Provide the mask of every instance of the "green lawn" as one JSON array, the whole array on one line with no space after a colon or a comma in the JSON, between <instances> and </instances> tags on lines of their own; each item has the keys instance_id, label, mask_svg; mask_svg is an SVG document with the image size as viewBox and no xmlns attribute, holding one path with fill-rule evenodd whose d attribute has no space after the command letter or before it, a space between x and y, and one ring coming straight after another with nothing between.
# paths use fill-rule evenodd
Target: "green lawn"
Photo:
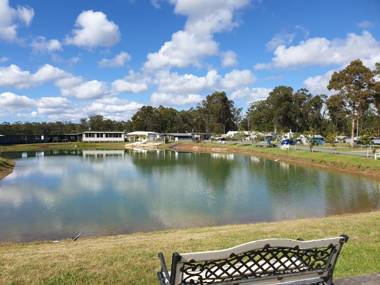
<instances>
[{"instance_id":1,"label":"green lawn","mask_svg":"<svg viewBox=\"0 0 380 285\"><path fill-rule=\"evenodd\" d=\"M202 143L198 144L192 143L179 143L178 146L179 150L185 146L186 148L197 147L199 151L216 151L220 150L228 152L233 152L245 154L262 156L271 159L276 159L307 164L314 166L328 167L340 170L347 170L361 174L367 174L380 177L380 160L369 159L367 158L336 154L316 152L293 150L283 150L278 148L258 147L247 144L246 145L237 143L232 145L228 144L227 145L212 143Z\"/></svg>"},{"instance_id":2,"label":"green lawn","mask_svg":"<svg viewBox=\"0 0 380 285\"><path fill-rule=\"evenodd\" d=\"M14 145L0 146L0 155L2 151L3 152L24 151L34 151L55 150L63 150L86 149L96 149L103 150L108 149L112 150L121 149L125 149L125 143L95 143L73 142L69 142L67 143L51 143L29 144L22 144Z\"/></svg>"},{"instance_id":3,"label":"green lawn","mask_svg":"<svg viewBox=\"0 0 380 285\"><path fill-rule=\"evenodd\" d=\"M67 240L56 243L51 242L0 244L0 284L124 284L135 285L156 284L156 272L159 268L157 253L162 250L168 259L173 251L183 252L211 250L224 248L254 240L273 237L314 239L335 236L345 233L351 238L344 248L336 269L336 277L344 277L379 272L380 266L380 212L372 212L359 214L313 219L296 220L271 223L200 228L114 236L96 238L80 239L76 242Z\"/></svg>"}]
</instances>

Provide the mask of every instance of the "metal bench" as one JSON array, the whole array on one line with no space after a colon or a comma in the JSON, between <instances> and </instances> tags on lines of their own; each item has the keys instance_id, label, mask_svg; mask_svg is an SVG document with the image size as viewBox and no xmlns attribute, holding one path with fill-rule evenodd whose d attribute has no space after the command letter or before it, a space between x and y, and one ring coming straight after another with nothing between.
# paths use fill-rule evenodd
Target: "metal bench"
<instances>
[{"instance_id":1,"label":"metal bench","mask_svg":"<svg viewBox=\"0 0 380 285\"><path fill-rule=\"evenodd\" d=\"M344 243L348 242L348 236L342 235L339 237L308 241L284 239L270 239L255 241L240 245L224 250L180 254L175 252L172 257L171 271L168 271L163 254L158 255L161 262L161 270L157 273L160 285L200 285L217 284L230 285L247 284L266 285L333 285L333 273L336 262Z\"/></svg>"}]
</instances>

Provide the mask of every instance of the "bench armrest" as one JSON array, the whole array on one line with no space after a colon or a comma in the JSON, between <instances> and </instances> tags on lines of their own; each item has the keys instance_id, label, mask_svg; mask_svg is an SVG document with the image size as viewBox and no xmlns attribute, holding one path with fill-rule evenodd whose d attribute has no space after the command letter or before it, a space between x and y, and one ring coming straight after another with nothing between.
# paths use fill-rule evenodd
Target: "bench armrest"
<instances>
[{"instance_id":1,"label":"bench armrest","mask_svg":"<svg viewBox=\"0 0 380 285\"><path fill-rule=\"evenodd\" d=\"M161 251L158 255L159 261L160 259L161 267L160 271L162 275L164 275L165 278L169 281L170 281L170 275L167 269L167 268L164 256L162 252Z\"/></svg>"}]
</instances>

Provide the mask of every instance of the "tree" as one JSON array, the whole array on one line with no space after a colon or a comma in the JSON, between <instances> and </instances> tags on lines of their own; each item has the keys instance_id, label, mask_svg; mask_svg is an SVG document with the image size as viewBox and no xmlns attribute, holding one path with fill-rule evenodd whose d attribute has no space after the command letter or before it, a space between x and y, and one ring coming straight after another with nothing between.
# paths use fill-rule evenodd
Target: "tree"
<instances>
[{"instance_id":1,"label":"tree","mask_svg":"<svg viewBox=\"0 0 380 285\"><path fill-rule=\"evenodd\" d=\"M205 123L206 127L206 132L225 133L231 130L236 130L240 115L241 109L236 108L233 101L228 99L225 92L215 92L204 99L198 108L198 109Z\"/></svg>"},{"instance_id":2,"label":"tree","mask_svg":"<svg viewBox=\"0 0 380 285\"><path fill-rule=\"evenodd\" d=\"M267 100L261 100L263 101L258 101L251 104L249 108L246 116L247 118L247 124L248 130L267 131L272 131L274 127L273 121L273 117L271 108Z\"/></svg>"},{"instance_id":3,"label":"tree","mask_svg":"<svg viewBox=\"0 0 380 285\"><path fill-rule=\"evenodd\" d=\"M333 131L339 133L343 133L346 131L347 121L347 114L348 116L347 110L345 107L345 101L342 95L337 94L339 95L332 95L326 100L326 104L330 120L333 125Z\"/></svg>"},{"instance_id":4,"label":"tree","mask_svg":"<svg viewBox=\"0 0 380 285\"><path fill-rule=\"evenodd\" d=\"M347 67L340 71L334 73L331 78L328 87L329 90L335 90L343 99L345 103L345 107L351 118L351 146L354 146L355 128L355 122L360 120L365 111L369 108L370 103L373 102L374 96L373 92L374 84L373 72L363 64L361 60L353 60Z\"/></svg>"}]
</instances>

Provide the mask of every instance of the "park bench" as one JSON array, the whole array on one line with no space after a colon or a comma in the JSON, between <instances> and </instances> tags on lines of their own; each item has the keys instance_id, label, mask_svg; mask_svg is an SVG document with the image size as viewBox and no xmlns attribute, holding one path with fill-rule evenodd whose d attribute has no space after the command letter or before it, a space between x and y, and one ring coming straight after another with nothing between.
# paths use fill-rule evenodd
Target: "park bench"
<instances>
[{"instance_id":1,"label":"park bench","mask_svg":"<svg viewBox=\"0 0 380 285\"><path fill-rule=\"evenodd\" d=\"M230 285L247 284L267 285L271 284L282 285L333 285L333 273L336 262L344 243L348 242L348 236L342 234L340 237L306 241L285 239L270 239L254 241L223 250L180 254L175 252L172 257L171 271L168 271L163 254L158 255L161 262L161 270L157 273L160 285L202 285L217 284Z\"/></svg>"}]
</instances>

